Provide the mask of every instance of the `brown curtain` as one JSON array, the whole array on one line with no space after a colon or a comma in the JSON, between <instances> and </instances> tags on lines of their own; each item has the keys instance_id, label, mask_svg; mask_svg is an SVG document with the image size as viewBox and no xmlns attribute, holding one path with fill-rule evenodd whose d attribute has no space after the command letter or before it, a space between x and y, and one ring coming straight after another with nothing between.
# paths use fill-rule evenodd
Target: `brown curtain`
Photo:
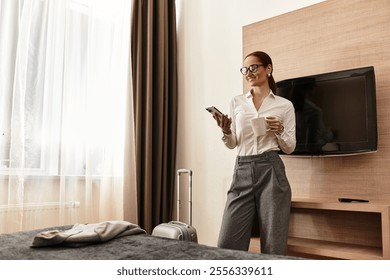
<instances>
[{"instance_id":1,"label":"brown curtain","mask_svg":"<svg viewBox=\"0 0 390 280\"><path fill-rule=\"evenodd\" d=\"M134 118L136 161L137 208L138 218L138 224L150 233L154 226L162 222L166 222L172 219L175 173L177 114L177 80L176 13L174 0L134 0L131 31L131 55L133 86Z\"/></svg>"}]
</instances>

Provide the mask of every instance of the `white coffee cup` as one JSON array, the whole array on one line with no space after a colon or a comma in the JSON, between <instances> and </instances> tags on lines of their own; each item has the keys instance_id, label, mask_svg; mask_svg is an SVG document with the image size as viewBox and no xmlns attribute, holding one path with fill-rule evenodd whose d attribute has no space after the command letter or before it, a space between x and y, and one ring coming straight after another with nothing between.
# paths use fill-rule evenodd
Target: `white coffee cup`
<instances>
[{"instance_id":1,"label":"white coffee cup","mask_svg":"<svg viewBox=\"0 0 390 280\"><path fill-rule=\"evenodd\" d=\"M260 117L260 118L251 119L251 123L252 129L255 135L258 136L263 136L266 134L267 130L267 125L266 121L264 117Z\"/></svg>"}]
</instances>

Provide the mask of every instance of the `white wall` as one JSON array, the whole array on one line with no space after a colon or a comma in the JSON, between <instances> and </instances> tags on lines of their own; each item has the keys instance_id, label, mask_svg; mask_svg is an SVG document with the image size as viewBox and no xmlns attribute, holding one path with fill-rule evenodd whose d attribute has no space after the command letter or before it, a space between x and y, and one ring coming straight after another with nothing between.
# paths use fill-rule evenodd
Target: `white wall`
<instances>
[{"instance_id":1,"label":"white wall","mask_svg":"<svg viewBox=\"0 0 390 280\"><path fill-rule=\"evenodd\" d=\"M230 186L236 153L236 150L229 150L225 147L220 139L222 135L215 122L204 108L209 105L214 105L224 112L228 113L229 100L234 96L242 93L243 81L239 69L242 63L242 27L249 24L320 2L319 0L303 0L299 1L277 0L271 1L251 0L176 0L178 18L179 100L178 147L177 168L190 168L194 171L193 184L193 224L198 232L199 243L216 246L227 191ZM277 62L274 58L274 67L277 67ZM288 51L288 43L285 50Z\"/></svg>"}]
</instances>

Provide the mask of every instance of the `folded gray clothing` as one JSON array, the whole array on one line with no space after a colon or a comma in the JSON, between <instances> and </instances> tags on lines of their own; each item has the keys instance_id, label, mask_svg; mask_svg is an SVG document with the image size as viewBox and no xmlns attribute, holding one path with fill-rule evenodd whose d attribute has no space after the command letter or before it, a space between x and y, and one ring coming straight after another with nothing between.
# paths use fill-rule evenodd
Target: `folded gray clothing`
<instances>
[{"instance_id":1,"label":"folded gray clothing","mask_svg":"<svg viewBox=\"0 0 390 280\"><path fill-rule=\"evenodd\" d=\"M66 246L77 247L98 243L105 242L111 239L129 235L142 234L146 234L146 231L142 229L137 225L124 221L108 221L94 224L75 224L71 229L62 231L59 230L45 231L38 234L33 239L31 247L39 247L52 246L61 244Z\"/></svg>"}]
</instances>

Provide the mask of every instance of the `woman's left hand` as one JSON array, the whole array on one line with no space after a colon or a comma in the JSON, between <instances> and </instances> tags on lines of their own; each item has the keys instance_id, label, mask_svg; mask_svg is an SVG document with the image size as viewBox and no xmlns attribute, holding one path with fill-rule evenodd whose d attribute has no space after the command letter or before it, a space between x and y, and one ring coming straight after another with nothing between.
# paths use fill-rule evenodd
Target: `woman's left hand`
<instances>
[{"instance_id":1,"label":"woman's left hand","mask_svg":"<svg viewBox=\"0 0 390 280\"><path fill-rule=\"evenodd\" d=\"M275 116L268 116L270 117L266 117L266 123L267 121L269 131L271 131L274 133L279 134L283 132L284 128L282 121L277 117Z\"/></svg>"}]
</instances>

